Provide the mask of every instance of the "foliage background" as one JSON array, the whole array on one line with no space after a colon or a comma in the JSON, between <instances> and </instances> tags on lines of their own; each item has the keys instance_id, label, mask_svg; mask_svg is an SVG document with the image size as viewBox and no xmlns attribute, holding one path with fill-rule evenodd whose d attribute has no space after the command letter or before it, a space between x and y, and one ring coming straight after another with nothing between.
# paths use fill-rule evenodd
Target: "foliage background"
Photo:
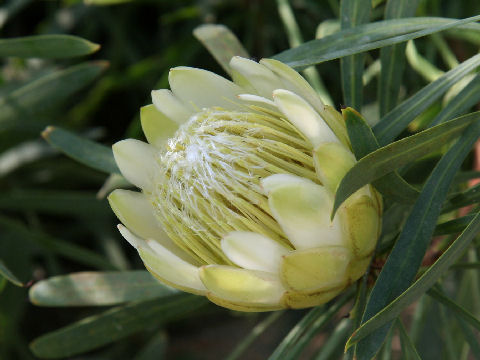
<instances>
[{"instance_id":1,"label":"foliage background","mask_svg":"<svg viewBox=\"0 0 480 360\"><path fill-rule=\"evenodd\" d=\"M167 77L170 67L185 65L208 69L224 75L223 71L192 34L193 29L204 23L226 24L238 37L250 54L257 59L274 55L290 47L293 31L286 29L279 12L285 1L228 0L166 1L90 0L88 4L77 0L51 1L9 0L0 6L0 26L1 38L46 34L73 34L101 45L99 50L89 55L64 59L29 59L7 56L1 58L0 89L0 147L0 260L24 283L35 282L52 276L87 270L119 270L142 269L139 259L117 232L115 226L117 222L99 191L105 183L108 175L84 166L62 155L39 137L46 125L56 125L107 145L126 137L142 138L139 120L139 107L150 103L150 90L168 87ZM122 340L73 358L94 359L224 359L230 354L231 358L266 359L292 328L308 311L288 311L278 315L233 313L212 305L204 305L191 316L187 314L163 324L160 318L151 318L141 331ZM107 308L77 307L37 307L28 302L28 288L15 286L0 277L0 359L36 359L28 344L35 338L92 314L101 314ZM420 303L429 308L415 334L421 356L426 359L457 359L464 346L452 329L448 331L451 321L443 310L429 298ZM337 1L294 0L291 5L304 39L313 39L319 23L339 17L340 6ZM302 358L336 358L341 356L348 330L337 326L338 342L331 342L331 352L319 353L328 336L351 308L347 304L321 331L317 328L305 339ZM454 1L422 0L415 15L463 18L480 14L480 4L476 1ZM53 89L42 83L30 93L26 107L9 115L4 104L12 93L47 76L52 76L79 64L86 68L77 77L56 83ZM336 107L344 104L339 61L329 61L317 67ZM406 66L402 82L401 96L415 93L430 81L428 72L417 71L411 64ZM430 38L422 38L415 42L420 53L440 70L449 70ZM460 62L478 52L478 41L468 42L453 39L447 44ZM364 89L364 114L374 120L378 87L377 81L371 81ZM479 311L471 303L480 297L478 275L472 272L469 279L461 278L476 295L471 299L468 292L458 294L472 311ZM433 157L412 171L408 180L421 182L438 158ZM374 2L371 20L383 18L385 5L382 0ZM392 349L384 352L400 358L399 338L395 337ZM378 49L368 53L366 62L369 66L378 55ZM408 324L412 321L413 309L404 313ZM453 339L438 345L439 338ZM253 327L259 332L248 338ZM275 325L262 332L273 320ZM414 125L422 127L421 118ZM106 336L100 331L97 336Z\"/></svg>"}]
</instances>

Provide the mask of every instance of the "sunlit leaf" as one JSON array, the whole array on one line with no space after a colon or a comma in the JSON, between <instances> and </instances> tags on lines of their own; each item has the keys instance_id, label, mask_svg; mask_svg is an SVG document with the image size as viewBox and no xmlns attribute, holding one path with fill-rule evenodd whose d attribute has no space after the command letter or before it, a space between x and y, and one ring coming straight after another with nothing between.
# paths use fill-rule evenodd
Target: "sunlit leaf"
<instances>
[{"instance_id":1,"label":"sunlit leaf","mask_svg":"<svg viewBox=\"0 0 480 360\"><path fill-rule=\"evenodd\" d=\"M359 26L352 29L344 30L321 39L313 40L305 43L295 48L283 52L273 57L295 68L301 68L342 57L359 53L374 49L407 41L413 39L467 24L479 20L480 16L476 16L461 20L454 20L446 18L421 17L389 20L381 21ZM480 24L474 24L469 28L480 32Z\"/></svg>"},{"instance_id":2,"label":"sunlit leaf","mask_svg":"<svg viewBox=\"0 0 480 360\"><path fill-rule=\"evenodd\" d=\"M35 58L58 59L75 57L89 54L98 50L101 46L76 36L66 35L39 35L37 36L31 36L6 39L0 39L0 57L7 57L11 56L25 58Z\"/></svg>"},{"instance_id":3,"label":"sunlit leaf","mask_svg":"<svg viewBox=\"0 0 480 360\"><path fill-rule=\"evenodd\" d=\"M249 58L248 53L235 35L224 25L204 24L194 29L193 34L207 49L228 74L231 74L229 63L232 57L239 56Z\"/></svg>"},{"instance_id":4,"label":"sunlit leaf","mask_svg":"<svg viewBox=\"0 0 480 360\"><path fill-rule=\"evenodd\" d=\"M387 144L400 134L408 125L412 121L432 104L460 79L479 66L480 66L480 54L470 58L455 68L446 73L435 81L424 87L415 94L403 102L383 117L377 125L373 129L378 141L382 145Z\"/></svg>"},{"instance_id":5,"label":"sunlit leaf","mask_svg":"<svg viewBox=\"0 0 480 360\"><path fill-rule=\"evenodd\" d=\"M161 284L146 271L125 271L123 272L84 272L52 277L38 282L30 289L29 293L30 301L36 305L41 306L100 306L113 305L131 301L145 300L167 296L178 291Z\"/></svg>"}]
</instances>

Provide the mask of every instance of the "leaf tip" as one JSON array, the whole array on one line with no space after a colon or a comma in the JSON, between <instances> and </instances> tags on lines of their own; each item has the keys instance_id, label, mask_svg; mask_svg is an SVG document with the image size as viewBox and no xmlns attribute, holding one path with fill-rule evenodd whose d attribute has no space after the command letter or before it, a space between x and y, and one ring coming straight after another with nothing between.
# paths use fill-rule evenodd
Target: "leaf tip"
<instances>
[{"instance_id":1,"label":"leaf tip","mask_svg":"<svg viewBox=\"0 0 480 360\"><path fill-rule=\"evenodd\" d=\"M41 133L41 135L44 139L48 141L50 133L51 134L56 129L55 126L47 126Z\"/></svg>"}]
</instances>

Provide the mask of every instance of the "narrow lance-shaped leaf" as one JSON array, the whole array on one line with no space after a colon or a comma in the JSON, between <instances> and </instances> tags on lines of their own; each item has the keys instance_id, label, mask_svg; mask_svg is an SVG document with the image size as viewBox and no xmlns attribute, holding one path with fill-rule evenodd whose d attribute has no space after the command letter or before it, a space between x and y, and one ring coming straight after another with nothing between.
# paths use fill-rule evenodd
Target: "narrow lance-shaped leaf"
<instances>
[{"instance_id":1,"label":"narrow lance-shaped leaf","mask_svg":"<svg viewBox=\"0 0 480 360\"><path fill-rule=\"evenodd\" d=\"M100 45L91 42L76 36L66 35L40 35L6 39L0 39L0 57L42 58L49 59L61 59L87 55L96 51L100 48Z\"/></svg>"},{"instance_id":2,"label":"narrow lance-shaped leaf","mask_svg":"<svg viewBox=\"0 0 480 360\"><path fill-rule=\"evenodd\" d=\"M18 279L18 277L12 273L12 272L0 258L0 279L3 275L3 277L13 284L20 287L24 286L24 283Z\"/></svg>"},{"instance_id":3,"label":"narrow lance-shaped leaf","mask_svg":"<svg viewBox=\"0 0 480 360\"><path fill-rule=\"evenodd\" d=\"M347 108L342 111L346 124L349 137L355 155L359 160L372 152L376 150L380 147L371 129L361 115L353 109ZM373 182L376 189L385 197L389 197L398 202L407 203L413 203L420 192L409 184L395 171Z\"/></svg>"},{"instance_id":4,"label":"narrow lance-shaped leaf","mask_svg":"<svg viewBox=\"0 0 480 360\"><path fill-rule=\"evenodd\" d=\"M394 45L381 48L380 53L381 70L379 79L378 98L379 102L380 116L384 115L396 105L402 80L405 62L405 44L401 43ZM418 4L418 0L390 0L386 2L385 13L385 20L389 19L402 18L414 16Z\"/></svg>"},{"instance_id":5,"label":"narrow lance-shaped leaf","mask_svg":"<svg viewBox=\"0 0 480 360\"><path fill-rule=\"evenodd\" d=\"M194 29L193 34L207 49L228 74L231 74L231 70L229 64L232 57L239 56L249 58L249 54L248 53L235 35L225 25L204 24Z\"/></svg>"},{"instance_id":6,"label":"narrow lance-shaped leaf","mask_svg":"<svg viewBox=\"0 0 480 360\"><path fill-rule=\"evenodd\" d=\"M413 343L405 329L400 319L396 319L396 327L397 327L400 338L402 350L403 358L407 359L416 360L421 360L421 359Z\"/></svg>"},{"instance_id":7,"label":"narrow lance-shaped leaf","mask_svg":"<svg viewBox=\"0 0 480 360\"><path fill-rule=\"evenodd\" d=\"M116 268L112 264L99 254L90 250L65 241L61 241L46 234L35 230L31 230L26 226L17 220L11 219L8 217L0 215L0 226L13 232L14 233L18 234L18 237L33 244L38 245L42 248L53 253L82 264L105 270L112 270Z\"/></svg>"},{"instance_id":8,"label":"narrow lance-shaped leaf","mask_svg":"<svg viewBox=\"0 0 480 360\"><path fill-rule=\"evenodd\" d=\"M373 129L378 141L382 145L387 144L400 134L408 125L417 116L425 110L447 91L453 85L458 82L458 80L472 71L480 65L480 53L464 62L457 67L451 70L433 82L423 88L411 97L403 102L383 117L377 125Z\"/></svg>"},{"instance_id":9,"label":"narrow lance-shaped leaf","mask_svg":"<svg viewBox=\"0 0 480 360\"><path fill-rule=\"evenodd\" d=\"M178 291L161 284L146 271L125 271L123 272L83 272L60 276L56 276L38 282L30 289L29 294L30 301L37 306L102 306L113 305L131 301L146 300L170 295Z\"/></svg>"},{"instance_id":10,"label":"narrow lance-shaped leaf","mask_svg":"<svg viewBox=\"0 0 480 360\"><path fill-rule=\"evenodd\" d=\"M365 59L365 54L358 54L347 56L340 59L342 87L343 91L345 105L350 106L360 111L363 101L362 91L363 87L362 78ZM368 23L370 18L371 0L342 0L340 8L341 28L346 29L354 28L361 24Z\"/></svg>"},{"instance_id":11,"label":"narrow lance-shaped leaf","mask_svg":"<svg viewBox=\"0 0 480 360\"><path fill-rule=\"evenodd\" d=\"M53 146L72 158L88 166L103 172L110 173L120 173L113 157L113 153L112 148L81 137L66 130L51 126L49 126L42 133L43 138L49 142Z\"/></svg>"},{"instance_id":12,"label":"narrow lance-shaped leaf","mask_svg":"<svg viewBox=\"0 0 480 360\"><path fill-rule=\"evenodd\" d=\"M155 299L143 302L137 302L120 307L114 308L99 315L89 317L60 329L46 334L34 340L30 345L31 351L38 357L51 359L68 357L86 352L120 339L154 325L158 326L172 320L177 319L196 310L207 302L206 298L183 294L172 296L162 301Z\"/></svg>"},{"instance_id":13,"label":"narrow lance-shaped leaf","mask_svg":"<svg viewBox=\"0 0 480 360\"><path fill-rule=\"evenodd\" d=\"M432 288L426 293L430 296L437 301L445 306L451 311L459 315L463 319L478 330L480 331L480 321L474 315L464 308L459 305L451 299L444 294L443 292L436 288Z\"/></svg>"},{"instance_id":14,"label":"narrow lance-shaped leaf","mask_svg":"<svg viewBox=\"0 0 480 360\"><path fill-rule=\"evenodd\" d=\"M386 46L403 42L442 31L467 25L472 22L480 20L480 16L475 16L466 19L458 20L443 18L422 17L401 19L386 20L358 26L352 29L343 30L339 32L317 40L312 40L292 49L283 52L273 57L295 68L301 68L342 57L359 53ZM472 24L475 26L466 27L475 31L480 31L480 24Z\"/></svg>"},{"instance_id":15,"label":"narrow lance-shaped leaf","mask_svg":"<svg viewBox=\"0 0 480 360\"><path fill-rule=\"evenodd\" d=\"M470 124L480 119L480 112L477 112L463 116L393 143L383 147L373 152L359 160L347 173L341 181L336 191L335 201L332 216L343 202L356 191L362 187L406 164L417 159L432 151L438 149L438 144L444 142L448 141L457 136Z\"/></svg>"},{"instance_id":16,"label":"narrow lance-shaped leaf","mask_svg":"<svg viewBox=\"0 0 480 360\"><path fill-rule=\"evenodd\" d=\"M44 76L23 86L3 97L0 97L0 131L15 126L21 126L23 122L22 119L35 119L40 113L60 104L76 92L98 77L102 71L106 69L108 63L101 61L96 61L73 66L67 69Z\"/></svg>"},{"instance_id":17,"label":"narrow lance-shaped leaf","mask_svg":"<svg viewBox=\"0 0 480 360\"><path fill-rule=\"evenodd\" d=\"M416 203L405 224L404 228L394 246L372 290L363 318L364 323L374 316L410 286L419 268L431 238L443 202L456 173L480 134L480 120L470 125L451 149L444 155L427 180L423 189ZM391 324L387 324L372 333L357 344L356 354L361 358L371 358L378 352Z\"/></svg>"},{"instance_id":18,"label":"narrow lance-shaped leaf","mask_svg":"<svg viewBox=\"0 0 480 360\"><path fill-rule=\"evenodd\" d=\"M461 257L473 239L477 236L480 229L480 213L478 213L467 228L463 232L432 266L426 270L424 274L404 292L369 320L362 324L352 335L346 345L346 350L399 315L403 310L417 299L436 283L439 278Z\"/></svg>"},{"instance_id":19,"label":"narrow lance-shaped leaf","mask_svg":"<svg viewBox=\"0 0 480 360\"><path fill-rule=\"evenodd\" d=\"M433 126L442 123L455 117L461 114L473 106L480 101L480 75L476 75L468 84L468 85L459 92L456 96L451 99L448 103L434 119L430 125Z\"/></svg>"}]
</instances>

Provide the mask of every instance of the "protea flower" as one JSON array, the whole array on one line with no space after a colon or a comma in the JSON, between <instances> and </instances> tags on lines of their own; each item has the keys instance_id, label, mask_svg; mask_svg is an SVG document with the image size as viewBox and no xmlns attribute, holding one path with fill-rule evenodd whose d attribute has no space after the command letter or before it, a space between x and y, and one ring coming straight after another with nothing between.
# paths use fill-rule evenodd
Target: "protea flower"
<instances>
[{"instance_id":1,"label":"protea flower","mask_svg":"<svg viewBox=\"0 0 480 360\"><path fill-rule=\"evenodd\" d=\"M116 190L109 197L110 205L124 226L119 225L120 232L138 251L147 269L162 282L185 291L206 296L216 304L240 311L264 311L315 306L333 298L365 272L375 247L380 225L381 199L371 185L364 187L347 200L331 221L330 217L335 190L344 175L356 161L351 151L343 119L340 113L323 104L315 92L299 74L283 63L270 59L263 59L259 63L235 56L230 63L233 75L233 83L209 71L185 67L173 68L168 76L171 90L152 91L153 104L141 109L141 123L149 144L131 139L121 141L112 146L116 161L123 175L142 192Z\"/></svg>"}]
</instances>

